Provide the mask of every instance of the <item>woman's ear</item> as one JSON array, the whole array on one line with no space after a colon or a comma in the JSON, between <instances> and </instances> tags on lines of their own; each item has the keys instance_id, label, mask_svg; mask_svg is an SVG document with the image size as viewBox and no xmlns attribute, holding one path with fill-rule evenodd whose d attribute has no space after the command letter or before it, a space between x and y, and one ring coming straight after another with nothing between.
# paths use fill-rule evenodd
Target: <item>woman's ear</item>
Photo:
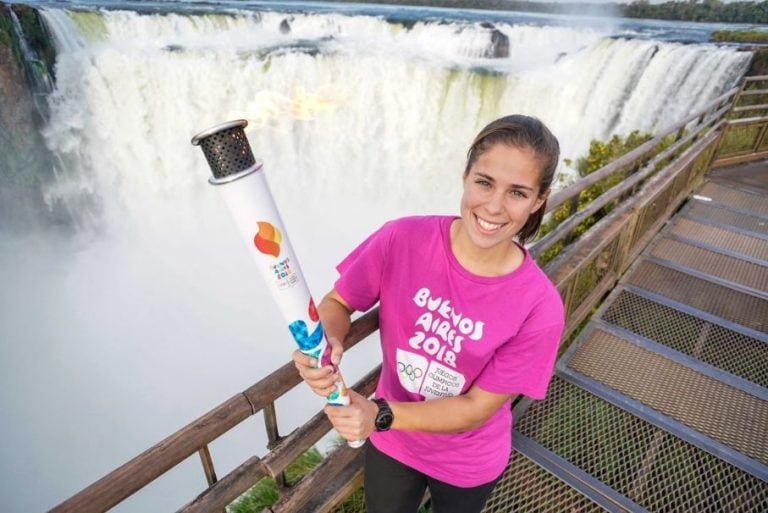
<instances>
[{"instance_id":1,"label":"woman's ear","mask_svg":"<svg viewBox=\"0 0 768 513\"><path fill-rule=\"evenodd\" d=\"M545 203L550 195L551 189L547 189L547 190L540 194L537 198L530 212L532 214L538 211Z\"/></svg>"}]
</instances>

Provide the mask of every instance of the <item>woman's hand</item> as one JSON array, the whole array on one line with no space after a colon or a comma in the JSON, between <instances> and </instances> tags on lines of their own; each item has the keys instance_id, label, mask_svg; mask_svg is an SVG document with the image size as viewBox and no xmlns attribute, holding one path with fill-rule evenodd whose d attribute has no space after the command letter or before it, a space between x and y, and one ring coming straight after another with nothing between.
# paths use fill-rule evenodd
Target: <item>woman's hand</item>
<instances>
[{"instance_id":1,"label":"woman's hand","mask_svg":"<svg viewBox=\"0 0 768 513\"><path fill-rule=\"evenodd\" d=\"M338 366L340 362L344 351L341 342L337 339L333 337L329 337L328 342L331 347L331 365L326 365L320 368L315 367L317 363L315 358L312 358L296 350L292 353L292 358L297 369L300 375L313 391L319 395L326 397L336 390L336 383L339 379L338 370Z\"/></svg>"},{"instance_id":2,"label":"woman's hand","mask_svg":"<svg viewBox=\"0 0 768 513\"><path fill-rule=\"evenodd\" d=\"M340 406L326 405L324 410L329 419L340 436L351 442L365 440L374 430L374 423L378 410L378 406L372 401L350 389L350 406Z\"/></svg>"}]
</instances>

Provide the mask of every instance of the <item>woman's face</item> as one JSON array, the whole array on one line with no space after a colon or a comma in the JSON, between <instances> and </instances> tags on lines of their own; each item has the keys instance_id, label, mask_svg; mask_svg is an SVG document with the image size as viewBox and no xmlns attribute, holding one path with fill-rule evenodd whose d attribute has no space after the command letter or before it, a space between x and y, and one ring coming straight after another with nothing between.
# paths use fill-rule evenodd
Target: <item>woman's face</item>
<instances>
[{"instance_id":1,"label":"woman's face","mask_svg":"<svg viewBox=\"0 0 768 513\"><path fill-rule=\"evenodd\" d=\"M536 157L534 151L528 148L520 148L500 143L493 146L477 159L463 179L463 194L461 202L461 216L470 240L480 249L490 249L502 243L509 244L514 236L520 232L531 214L541 207L547 195L540 195L539 184L542 165Z\"/></svg>"}]
</instances>

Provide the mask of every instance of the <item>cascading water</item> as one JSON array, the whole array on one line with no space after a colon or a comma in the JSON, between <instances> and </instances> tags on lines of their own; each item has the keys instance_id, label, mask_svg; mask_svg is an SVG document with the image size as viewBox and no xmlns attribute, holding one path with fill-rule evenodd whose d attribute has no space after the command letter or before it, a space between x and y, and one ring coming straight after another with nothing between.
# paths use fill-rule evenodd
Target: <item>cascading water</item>
<instances>
[{"instance_id":1,"label":"cascading water","mask_svg":"<svg viewBox=\"0 0 768 513\"><path fill-rule=\"evenodd\" d=\"M119 180L116 193L128 202L144 195L148 186L155 190L195 181L188 171L196 165L179 130L190 130L240 116L266 125L251 134L259 155L284 173L294 173L287 182L301 182L308 187L325 186L359 196L362 189L378 200L381 190L394 199L429 210L451 209L459 181L445 179L445 170L455 167L472 135L486 122L502 113L521 112L539 116L560 136L564 157L581 157L591 140L634 130L653 131L675 122L733 84L748 62L748 54L709 45L686 45L644 40L611 39L598 30L497 24L494 30L507 39L511 51L508 58L486 58L493 31L478 24L419 22L409 28L376 18L359 16L283 14L271 12L234 15L141 15L131 12L75 13L48 10L44 15L60 40L59 88L54 97L54 117L46 135L54 152L75 158L73 165L104 188ZM322 96L328 108L309 123L296 120L295 103L309 95Z\"/></svg>"},{"instance_id":2,"label":"cascading water","mask_svg":"<svg viewBox=\"0 0 768 513\"><path fill-rule=\"evenodd\" d=\"M30 46L26 39L23 29L16 13L9 6L8 10L19 45L21 56L32 92L34 103L37 113L42 119L46 119L48 115L47 104L44 97L48 95L53 91L53 82L47 70L45 65L37 54Z\"/></svg>"},{"instance_id":3,"label":"cascading water","mask_svg":"<svg viewBox=\"0 0 768 513\"><path fill-rule=\"evenodd\" d=\"M0 457L35 478L29 491L15 479L0 479L0 510L48 508L288 360L291 344L277 312L241 247L224 207L206 184L206 164L188 142L194 132L230 119L247 118L255 128L249 135L255 154L264 160L268 180L315 296L332 287L335 263L373 229L389 218L408 214L458 211L464 153L477 129L500 114L518 112L540 116L561 139L564 158L583 156L590 141L633 130L654 131L683 117L733 85L748 65L749 54L706 44L683 44L644 39L613 38L609 27L430 21L397 24L378 17L291 13L174 14L46 9L42 14L58 45L57 86L50 98L51 120L43 132L48 146L60 160L56 178L42 183L47 203L67 205L75 220L75 231L61 234L44 229L0 241L0 279L7 293L0 296L2 407L13 420ZM206 485L194 460L121 508L126 511L164 510L180 506ZM229 444L211 447L219 476L266 444L250 424L233 432ZM323 405L302 388L277 407L284 432L301 423ZM352 382L372 367L377 350L372 342L344 357L344 373ZM264 346L272 347L272 358L264 359ZM297 398L313 408L294 408Z\"/></svg>"}]
</instances>

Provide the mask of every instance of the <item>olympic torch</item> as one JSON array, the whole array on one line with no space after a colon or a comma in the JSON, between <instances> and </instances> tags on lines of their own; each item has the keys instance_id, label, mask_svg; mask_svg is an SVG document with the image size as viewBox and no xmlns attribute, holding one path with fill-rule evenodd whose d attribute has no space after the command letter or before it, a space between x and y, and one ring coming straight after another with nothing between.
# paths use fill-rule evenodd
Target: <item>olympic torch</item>
<instances>
[{"instance_id":1,"label":"olympic torch","mask_svg":"<svg viewBox=\"0 0 768 513\"><path fill-rule=\"evenodd\" d=\"M213 174L208 182L217 188L227 204L241 235L265 282L288 325L288 329L301 352L315 359L318 368L331 363L331 350L313 300L264 175L263 163L254 157L244 131L247 120L235 120L215 126L194 136L191 143L201 147ZM343 380L340 376L335 391L325 398L328 403L334 405L349 405L349 395ZM351 447L361 447L364 441L349 442Z\"/></svg>"}]
</instances>

